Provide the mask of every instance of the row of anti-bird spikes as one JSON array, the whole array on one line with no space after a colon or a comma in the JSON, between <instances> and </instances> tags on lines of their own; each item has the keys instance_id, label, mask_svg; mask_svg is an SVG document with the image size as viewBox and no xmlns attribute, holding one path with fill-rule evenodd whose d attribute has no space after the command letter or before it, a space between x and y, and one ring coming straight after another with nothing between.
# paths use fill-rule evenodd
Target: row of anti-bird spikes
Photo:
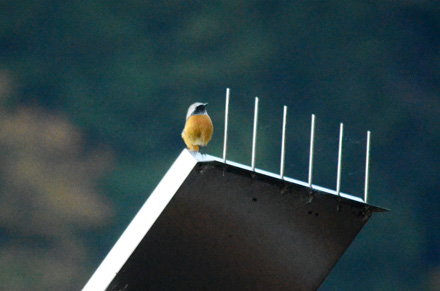
<instances>
[{"instance_id":1,"label":"row of anti-bird spikes","mask_svg":"<svg viewBox=\"0 0 440 291\"><path fill-rule=\"evenodd\" d=\"M313 172L314 139L315 131L315 115L311 114L311 123L310 142L309 161L308 182L309 188L313 188L312 180ZM283 116L281 150L280 173L280 179L284 179L285 149L286 124L287 122L287 106L284 106ZM255 171L255 158L258 121L258 110L259 100L257 96L255 99L254 120L252 148L252 154L251 165L252 171ZM341 178L342 156L343 127L343 123L340 123L339 143L338 152L338 162L337 171L336 192L339 197L340 195L340 182ZM367 130L366 156L365 173L364 198L364 202L367 203L368 195L369 166L370 140L371 132ZM223 156L223 162L226 163L227 143L228 115L230 90L228 87L226 90L225 120L225 122Z\"/></svg>"}]
</instances>

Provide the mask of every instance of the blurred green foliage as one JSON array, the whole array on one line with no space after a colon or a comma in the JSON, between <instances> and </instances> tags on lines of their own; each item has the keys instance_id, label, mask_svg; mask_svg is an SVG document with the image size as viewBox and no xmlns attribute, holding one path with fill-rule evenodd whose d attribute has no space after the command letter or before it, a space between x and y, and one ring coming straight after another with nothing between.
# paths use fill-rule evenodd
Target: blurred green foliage
<instances>
[{"instance_id":1,"label":"blurred green foliage","mask_svg":"<svg viewBox=\"0 0 440 291\"><path fill-rule=\"evenodd\" d=\"M306 180L310 113L317 115L315 183L334 189L337 146L338 122L346 123L342 183L343 192L361 194L362 190L365 131L372 130L371 175L371 203L391 208L391 213L374 216L324 283L320 290L440 290L439 173L440 113L440 7L436 1L265 1L61 1L31 1L19 0L0 3L0 147L1 151L0 182L0 263L2 290L77 290L82 287L184 146L180 138L187 107L194 101L209 102L208 110L215 124L214 137L206 152L221 157L225 87L231 87L229 158L249 165L254 96L259 96L261 108L257 155L257 167L277 172L280 148L282 105L289 105L286 175Z\"/></svg>"}]
</instances>

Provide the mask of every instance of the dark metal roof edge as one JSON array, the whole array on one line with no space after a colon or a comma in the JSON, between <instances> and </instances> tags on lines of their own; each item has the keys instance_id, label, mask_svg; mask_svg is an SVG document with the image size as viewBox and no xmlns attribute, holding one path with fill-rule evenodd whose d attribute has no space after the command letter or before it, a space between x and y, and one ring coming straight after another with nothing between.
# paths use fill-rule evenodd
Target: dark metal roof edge
<instances>
[{"instance_id":1,"label":"dark metal roof edge","mask_svg":"<svg viewBox=\"0 0 440 291\"><path fill-rule=\"evenodd\" d=\"M311 189L306 182L284 176L281 180L280 175L256 168L253 172L251 167L245 165L227 160L225 164L223 159L213 156L196 152L190 152L197 161L197 165L207 164L221 168L224 170L242 172L254 178L263 179L267 179L268 183L278 184L282 187L294 186L295 187L301 187L314 194L330 195L347 203L365 207L373 212L389 212L389 209L367 203L366 203L359 197L349 194L341 192L339 197L336 192L337 191L313 184Z\"/></svg>"}]
</instances>

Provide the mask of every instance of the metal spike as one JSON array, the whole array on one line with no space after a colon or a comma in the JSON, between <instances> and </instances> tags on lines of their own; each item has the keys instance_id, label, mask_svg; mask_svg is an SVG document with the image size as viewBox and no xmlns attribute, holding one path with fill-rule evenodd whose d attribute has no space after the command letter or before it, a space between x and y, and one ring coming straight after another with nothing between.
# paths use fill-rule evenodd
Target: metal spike
<instances>
[{"instance_id":1,"label":"metal spike","mask_svg":"<svg viewBox=\"0 0 440 291\"><path fill-rule=\"evenodd\" d=\"M251 163L252 167L252 171L256 170L255 169L255 159L256 145L257 135L258 117L258 105L259 101L258 97L255 97L255 101L254 118L253 138L252 149L252 161Z\"/></svg>"},{"instance_id":2,"label":"metal spike","mask_svg":"<svg viewBox=\"0 0 440 291\"><path fill-rule=\"evenodd\" d=\"M227 142L228 124L228 120L229 102L230 90L228 87L226 90L226 95L225 112L224 137L223 157L223 162L226 163L227 147Z\"/></svg>"}]
</instances>

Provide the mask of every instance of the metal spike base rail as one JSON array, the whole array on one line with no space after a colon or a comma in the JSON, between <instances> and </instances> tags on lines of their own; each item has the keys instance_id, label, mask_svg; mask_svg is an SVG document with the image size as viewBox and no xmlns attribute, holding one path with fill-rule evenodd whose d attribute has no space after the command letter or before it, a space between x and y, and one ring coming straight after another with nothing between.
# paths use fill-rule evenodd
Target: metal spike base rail
<instances>
[{"instance_id":1,"label":"metal spike base rail","mask_svg":"<svg viewBox=\"0 0 440 291\"><path fill-rule=\"evenodd\" d=\"M311 189L315 186L312 184L313 168L314 142L315 126L315 115L312 113L311 124L310 147L308 178L308 184ZM252 148L251 167L253 171L255 170L256 148L257 134L259 98L255 96L254 122L253 133ZM339 143L338 150L337 180L336 183L336 193L339 197L340 193L342 160L343 128L343 123L340 123ZM285 141L287 117L287 106L284 106L283 114L282 137L281 151L280 172L280 178L283 179L284 175L285 151ZM365 174L364 197L363 202L368 203L369 162L370 148L370 138L371 132L367 130L366 160ZM226 163L227 149L228 115L229 109L230 89L226 88L225 122L224 139L223 158L223 162Z\"/></svg>"}]
</instances>

